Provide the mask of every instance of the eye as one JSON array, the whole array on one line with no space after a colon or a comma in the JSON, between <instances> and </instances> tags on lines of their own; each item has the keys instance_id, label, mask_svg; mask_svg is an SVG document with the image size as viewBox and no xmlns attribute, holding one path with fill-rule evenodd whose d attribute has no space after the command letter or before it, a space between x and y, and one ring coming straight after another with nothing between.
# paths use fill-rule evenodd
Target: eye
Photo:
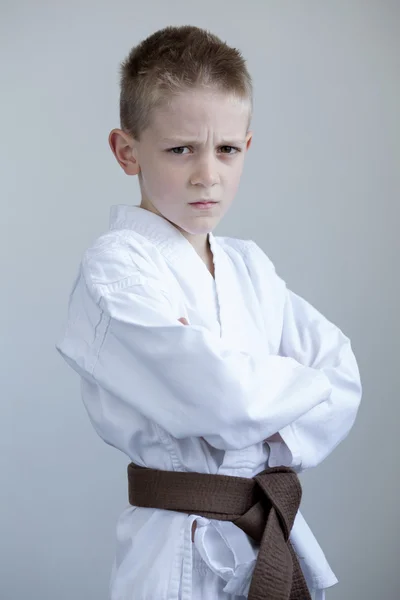
<instances>
[{"instance_id":1,"label":"eye","mask_svg":"<svg viewBox=\"0 0 400 600\"><path fill-rule=\"evenodd\" d=\"M189 152L189 148L185 146L181 147L175 147L168 150L168 152L175 154L180 155L186 154L185 150L188 150Z\"/></svg>"},{"instance_id":2,"label":"eye","mask_svg":"<svg viewBox=\"0 0 400 600\"><path fill-rule=\"evenodd\" d=\"M224 154L228 154L232 155L238 153L236 152L240 152L239 148L227 145L225 145L220 147L220 151Z\"/></svg>"}]
</instances>

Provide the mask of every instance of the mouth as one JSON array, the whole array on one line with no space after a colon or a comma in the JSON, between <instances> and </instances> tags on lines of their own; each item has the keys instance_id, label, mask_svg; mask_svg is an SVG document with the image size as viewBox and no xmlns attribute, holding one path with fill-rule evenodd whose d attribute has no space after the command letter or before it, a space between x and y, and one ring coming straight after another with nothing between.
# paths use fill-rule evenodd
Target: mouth
<instances>
[{"instance_id":1,"label":"mouth","mask_svg":"<svg viewBox=\"0 0 400 600\"><path fill-rule=\"evenodd\" d=\"M208 209L213 207L217 205L218 203L217 201L207 200L198 200L200 201L190 203L190 206L200 209Z\"/></svg>"}]
</instances>

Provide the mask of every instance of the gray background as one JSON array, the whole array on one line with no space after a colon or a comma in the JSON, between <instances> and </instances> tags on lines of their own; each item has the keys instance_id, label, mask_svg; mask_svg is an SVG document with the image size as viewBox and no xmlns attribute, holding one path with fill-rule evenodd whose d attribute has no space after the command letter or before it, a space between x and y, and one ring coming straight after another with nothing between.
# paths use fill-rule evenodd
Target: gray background
<instances>
[{"instance_id":1,"label":"gray background","mask_svg":"<svg viewBox=\"0 0 400 600\"><path fill-rule=\"evenodd\" d=\"M291 288L308 299L349 335L358 358L364 386L363 406L350 437L317 469L304 475L304 512L342 583L327 594L329 599L392 600L399 597L398 456L397 436L399 412L398 221L400 137L399 110L400 5L395 1L189 1L154 2L74 0L67 2L2 1L0 14L1 72L0 182L1 188L0 289L0 445L0 596L2 600L105 600L114 550L114 523L127 501L125 475L126 458L104 444L93 431L80 400L78 377L62 362L54 348L65 317L68 294L83 250L107 227L110 204L139 202L137 182L123 173L109 150L107 136L118 123L118 65L134 43L166 24L194 24L207 27L243 51L255 80L255 134L236 204L216 232L256 240L268 253Z\"/></svg>"}]
</instances>

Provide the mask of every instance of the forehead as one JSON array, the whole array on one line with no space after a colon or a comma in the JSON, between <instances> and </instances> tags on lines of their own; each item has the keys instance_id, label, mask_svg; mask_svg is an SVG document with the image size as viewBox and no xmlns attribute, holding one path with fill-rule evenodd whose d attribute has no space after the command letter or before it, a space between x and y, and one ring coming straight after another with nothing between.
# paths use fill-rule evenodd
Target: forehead
<instances>
[{"instance_id":1,"label":"forehead","mask_svg":"<svg viewBox=\"0 0 400 600\"><path fill-rule=\"evenodd\" d=\"M167 137L185 137L196 138L211 134L228 138L242 136L246 134L249 122L250 110L250 104L234 95L212 90L197 89L183 92L171 97L160 106L154 109L151 120L150 128L153 134L160 138Z\"/></svg>"}]
</instances>

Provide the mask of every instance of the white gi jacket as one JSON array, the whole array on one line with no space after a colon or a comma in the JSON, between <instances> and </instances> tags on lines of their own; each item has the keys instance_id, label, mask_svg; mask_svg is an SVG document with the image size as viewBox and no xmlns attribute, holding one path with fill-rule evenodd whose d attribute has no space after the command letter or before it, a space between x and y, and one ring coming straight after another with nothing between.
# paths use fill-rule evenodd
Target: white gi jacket
<instances>
[{"instance_id":1,"label":"white gi jacket","mask_svg":"<svg viewBox=\"0 0 400 600\"><path fill-rule=\"evenodd\" d=\"M67 324L56 348L81 378L83 400L94 428L105 442L123 451L134 463L152 468L251 477L269 466L288 465L299 471L318 465L345 437L354 423L361 396L359 372L349 339L305 300L288 290L269 259L254 242L209 235L215 268L215 280L186 238L165 219L136 206L114 206L111 211L111 228L85 252L70 298ZM215 600L246 598L258 550L243 531L232 524L169 511L127 506L117 525L117 549L110 587L110 600ZM323 590L337 582L315 538L299 512L290 536L309 586L316 598L324 598ZM284 442L264 443L265 439L279 431ZM197 521L194 545L191 540L192 521ZM177 321L183 316L190 322L188 327Z\"/></svg>"}]
</instances>

